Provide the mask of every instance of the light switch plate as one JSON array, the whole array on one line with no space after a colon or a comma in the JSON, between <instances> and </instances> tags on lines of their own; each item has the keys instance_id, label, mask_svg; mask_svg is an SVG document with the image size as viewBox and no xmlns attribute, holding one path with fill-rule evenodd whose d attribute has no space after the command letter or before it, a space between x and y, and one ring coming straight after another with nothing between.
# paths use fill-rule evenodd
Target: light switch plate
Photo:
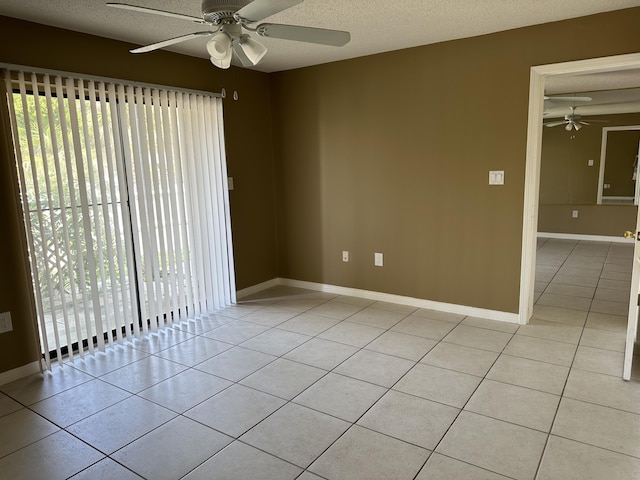
<instances>
[{"instance_id":1,"label":"light switch plate","mask_svg":"<svg viewBox=\"0 0 640 480\"><path fill-rule=\"evenodd\" d=\"M504 171L490 171L489 174L489 185L504 185Z\"/></svg>"},{"instance_id":2,"label":"light switch plate","mask_svg":"<svg viewBox=\"0 0 640 480\"><path fill-rule=\"evenodd\" d=\"M342 261L345 262L349 262L349 252L347 251L342 251Z\"/></svg>"},{"instance_id":3,"label":"light switch plate","mask_svg":"<svg viewBox=\"0 0 640 480\"><path fill-rule=\"evenodd\" d=\"M228 189L229 191L233 191L234 189L234 181L233 177L228 177Z\"/></svg>"},{"instance_id":4,"label":"light switch plate","mask_svg":"<svg viewBox=\"0 0 640 480\"><path fill-rule=\"evenodd\" d=\"M374 256L374 265L377 266L382 267L383 265L383 253L375 253Z\"/></svg>"}]
</instances>

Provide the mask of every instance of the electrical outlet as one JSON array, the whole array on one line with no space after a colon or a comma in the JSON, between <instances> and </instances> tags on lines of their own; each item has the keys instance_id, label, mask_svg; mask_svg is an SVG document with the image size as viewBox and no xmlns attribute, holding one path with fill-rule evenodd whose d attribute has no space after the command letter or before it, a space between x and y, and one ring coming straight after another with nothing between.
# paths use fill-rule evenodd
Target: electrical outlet
<instances>
[{"instance_id":1,"label":"electrical outlet","mask_svg":"<svg viewBox=\"0 0 640 480\"><path fill-rule=\"evenodd\" d=\"M375 253L374 256L374 266L377 266L382 267L383 265L383 253Z\"/></svg>"},{"instance_id":2,"label":"electrical outlet","mask_svg":"<svg viewBox=\"0 0 640 480\"><path fill-rule=\"evenodd\" d=\"M347 251L342 251L342 261L345 262L349 262L349 252Z\"/></svg>"},{"instance_id":3,"label":"electrical outlet","mask_svg":"<svg viewBox=\"0 0 640 480\"><path fill-rule=\"evenodd\" d=\"M2 312L4 313L0 313L0 333L4 333L9 332L13 330L12 325L11 315L10 312Z\"/></svg>"}]
</instances>

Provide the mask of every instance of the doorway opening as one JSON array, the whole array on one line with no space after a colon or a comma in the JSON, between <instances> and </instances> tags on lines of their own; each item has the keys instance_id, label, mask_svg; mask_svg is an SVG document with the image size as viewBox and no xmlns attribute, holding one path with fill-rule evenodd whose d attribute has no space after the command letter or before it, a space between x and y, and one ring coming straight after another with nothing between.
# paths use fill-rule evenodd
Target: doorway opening
<instances>
[{"instance_id":1,"label":"doorway opening","mask_svg":"<svg viewBox=\"0 0 640 480\"><path fill-rule=\"evenodd\" d=\"M535 276L540 187L540 176L545 85L549 79L566 78L578 75L595 77L607 74L622 76L627 75L636 69L635 76L637 80L637 71L640 67L640 53L550 65L531 67L528 130L523 227L523 237L520 302L520 324L527 324L532 317L535 297ZM629 377L637 326L637 311L634 322L629 322L627 336L627 346L625 356L625 379ZM640 279L640 262L636 262L634 253L633 279Z\"/></svg>"}]
</instances>

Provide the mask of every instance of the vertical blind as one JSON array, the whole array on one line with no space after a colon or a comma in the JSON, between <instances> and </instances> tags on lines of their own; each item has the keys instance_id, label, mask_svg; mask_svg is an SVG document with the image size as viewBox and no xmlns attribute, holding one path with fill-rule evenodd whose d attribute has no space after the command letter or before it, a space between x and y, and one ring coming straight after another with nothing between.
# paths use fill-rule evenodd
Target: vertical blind
<instances>
[{"instance_id":1,"label":"vertical blind","mask_svg":"<svg viewBox=\"0 0 640 480\"><path fill-rule=\"evenodd\" d=\"M212 96L63 76L5 70L6 86L43 353L49 368L53 351L60 362L66 353L71 360L110 344L216 310L235 302L235 285L221 100Z\"/></svg>"}]
</instances>

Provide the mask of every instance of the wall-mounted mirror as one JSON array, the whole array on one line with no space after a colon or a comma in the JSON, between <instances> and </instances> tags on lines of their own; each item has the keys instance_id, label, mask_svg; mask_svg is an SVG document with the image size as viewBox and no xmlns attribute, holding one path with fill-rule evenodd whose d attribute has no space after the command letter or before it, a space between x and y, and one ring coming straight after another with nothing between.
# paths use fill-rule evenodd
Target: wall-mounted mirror
<instances>
[{"instance_id":1,"label":"wall-mounted mirror","mask_svg":"<svg viewBox=\"0 0 640 480\"><path fill-rule=\"evenodd\" d=\"M598 185L598 204L639 204L640 196L640 179L638 175L638 156L640 152L640 125L630 125L632 126L604 127L602 134L599 181Z\"/></svg>"}]
</instances>

